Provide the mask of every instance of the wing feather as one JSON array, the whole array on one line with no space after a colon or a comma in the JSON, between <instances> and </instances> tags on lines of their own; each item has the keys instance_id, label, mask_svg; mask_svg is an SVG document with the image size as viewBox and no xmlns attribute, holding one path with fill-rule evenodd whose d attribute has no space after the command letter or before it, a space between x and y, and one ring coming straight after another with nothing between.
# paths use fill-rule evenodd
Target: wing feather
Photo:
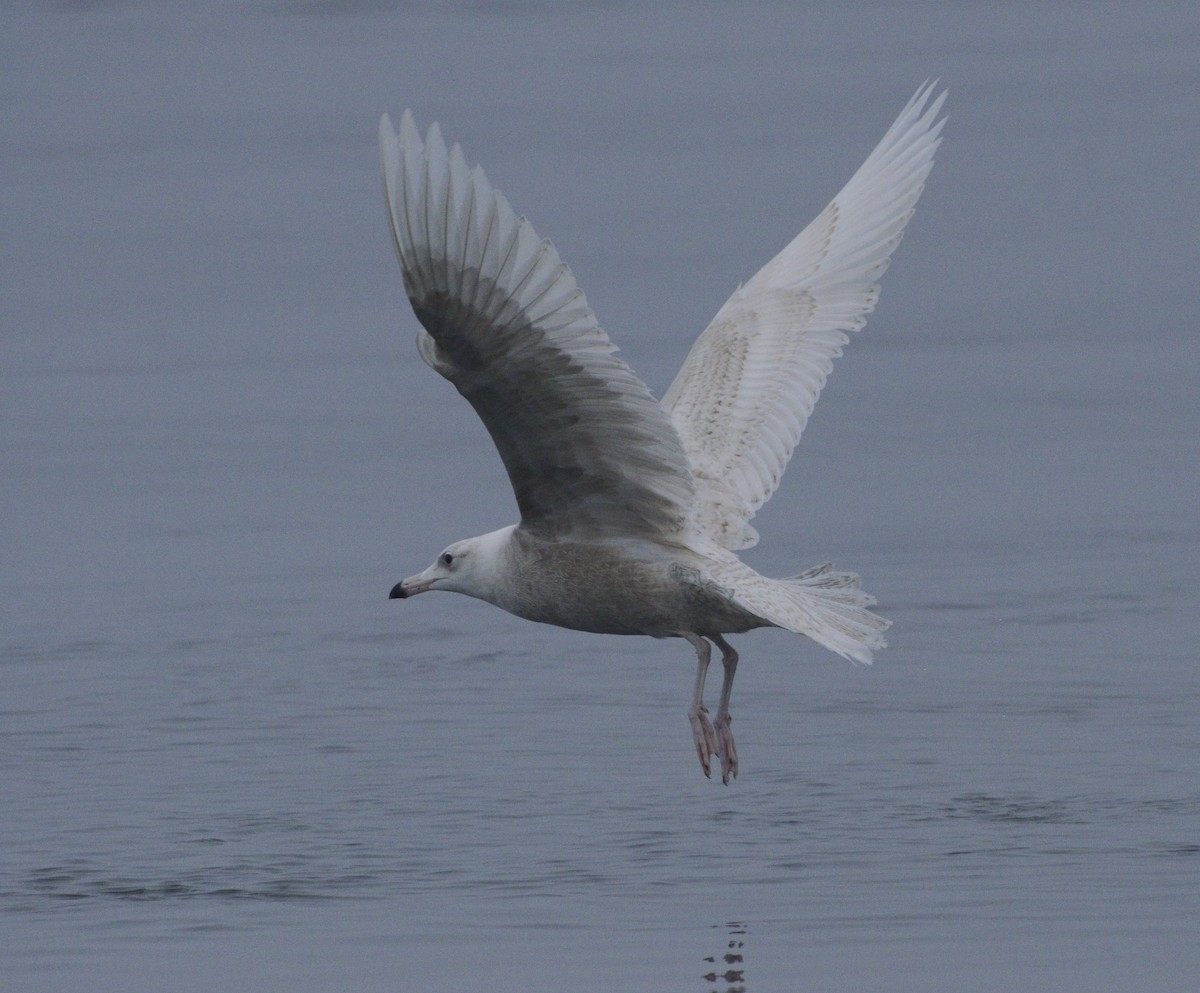
<instances>
[{"instance_id":1,"label":"wing feather","mask_svg":"<svg viewBox=\"0 0 1200 993\"><path fill-rule=\"evenodd\" d=\"M539 239L530 223L516 214L479 168L469 169L458 145L448 151L435 123L423 143L410 113L404 113L398 133L385 115L381 123L380 144L390 224L407 295L423 328L418 334L418 350L428 365L451 382L474 407L494 441L512 483L524 525L554 536L645 536L667 541L682 534L694 502L694 486L684 451L670 417L620 357L551 242Z\"/></svg>"},{"instance_id":2,"label":"wing feather","mask_svg":"<svg viewBox=\"0 0 1200 993\"><path fill-rule=\"evenodd\" d=\"M697 484L696 527L732 551L754 545L758 538L748 522L776 489L833 365L852 332L861 328L878 300L880 279L911 216L933 162L944 120L937 120L946 92L930 102L937 81L922 85L853 178L808 227L727 301L695 344L664 399L687 452Z\"/></svg>"}]
</instances>

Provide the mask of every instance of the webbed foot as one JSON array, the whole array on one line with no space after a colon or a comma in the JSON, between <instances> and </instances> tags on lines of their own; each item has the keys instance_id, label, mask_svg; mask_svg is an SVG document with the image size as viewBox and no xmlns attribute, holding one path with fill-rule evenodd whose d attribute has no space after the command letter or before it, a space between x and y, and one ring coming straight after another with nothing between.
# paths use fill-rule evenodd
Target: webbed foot
<instances>
[{"instance_id":1,"label":"webbed foot","mask_svg":"<svg viewBox=\"0 0 1200 993\"><path fill-rule=\"evenodd\" d=\"M717 736L713 726L708 717L707 708L700 706L691 708L688 713L696 749L704 775L711 778L710 756L719 754Z\"/></svg>"},{"instance_id":2,"label":"webbed foot","mask_svg":"<svg viewBox=\"0 0 1200 993\"><path fill-rule=\"evenodd\" d=\"M716 745L715 752L721 760L722 783L728 785L730 778L736 778L738 773L738 758L734 739L731 728L731 715L718 713L714 728Z\"/></svg>"}]
</instances>

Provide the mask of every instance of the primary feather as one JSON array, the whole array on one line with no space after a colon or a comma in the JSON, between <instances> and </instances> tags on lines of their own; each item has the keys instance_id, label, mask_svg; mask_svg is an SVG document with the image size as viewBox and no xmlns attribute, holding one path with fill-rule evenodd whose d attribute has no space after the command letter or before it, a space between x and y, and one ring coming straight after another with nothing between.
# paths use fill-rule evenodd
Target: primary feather
<instances>
[{"instance_id":1,"label":"primary feather","mask_svg":"<svg viewBox=\"0 0 1200 993\"><path fill-rule=\"evenodd\" d=\"M458 145L448 152L435 123L423 143L409 112L404 113L398 135L385 115L381 123L380 142L390 223L408 297L424 329L418 332L419 354L472 404L494 441L512 483L523 525L550 537L599 538L620 534L666 539L683 534L694 499L693 481L675 427L646 386L615 353L616 349L597 322L573 276L549 240L540 240L526 218L519 218L478 167L469 171Z\"/></svg>"}]
</instances>

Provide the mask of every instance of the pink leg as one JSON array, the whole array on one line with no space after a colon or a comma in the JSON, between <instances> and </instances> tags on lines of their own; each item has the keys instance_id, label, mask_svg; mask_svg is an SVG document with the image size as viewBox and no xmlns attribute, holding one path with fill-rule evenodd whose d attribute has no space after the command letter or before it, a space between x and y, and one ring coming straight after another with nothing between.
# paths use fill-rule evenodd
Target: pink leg
<instances>
[{"instance_id":1,"label":"pink leg","mask_svg":"<svg viewBox=\"0 0 1200 993\"><path fill-rule=\"evenodd\" d=\"M721 650L724 676L718 709L714 723L714 730L716 741L716 754L720 757L722 770L722 782L727 785L731 777L736 779L738 772L738 759L731 727L731 719L729 708L733 681L738 661L738 653L719 635L712 635L712 639Z\"/></svg>"},{"instance_id":2,"label":"pink leg","mask_svg":"<svg viewBox=\"0 0 1200 993\"><path fill-rule=\"evenodd\" d=\"M693 699L688 715L699 760L705 775L711 777L710 755L718 754L717 739L712 725L707 717L708 712L703 702L703 694L706 675L711 655L711 647L706 640L690 632L680 632L680 636L686 639L696 651L698 662Z\"/></svg>"}]
</instances>

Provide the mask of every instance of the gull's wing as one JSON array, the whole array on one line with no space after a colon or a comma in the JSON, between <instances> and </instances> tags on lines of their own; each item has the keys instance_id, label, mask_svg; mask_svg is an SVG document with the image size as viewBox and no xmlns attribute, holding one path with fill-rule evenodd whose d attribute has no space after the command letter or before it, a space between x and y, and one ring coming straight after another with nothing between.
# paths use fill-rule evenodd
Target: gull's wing
<instances>
[{"instance_id":1,"label":"gull's wing","mask_svg":"<svg viewBox=\"0 0 1200 993\"><path fill-rule=\"evenodd\" d=\"M819 216L776 257L732 295L695 344L663 400L679 431L697 483L697 528L729 549L750 548L758 539L748 522L775 490L828 375L850 332L861 328L877 301L880 278L922 191L945 120L936 121L945 93L929 104L934 82L920 88L856 174Z\"/></svg>"},{"instance_id":2,"label":"gull's wing","mask_svg":"<svg viewBox=\"0 0 1200 993\"><path fill-rule=\"evenodd\" d=\"M386 115L381 121L380 144L390 223L408 297L424 330L417 333L420 355L471 403L492 437L508 473L524 524L549 535L670 537L680 533L694 501L694 486L685 454L670 418L640 379L614 354L616 349L596 321L572 275L549 240L540 240L527 220L519 218L478 167L470 171L457 144L448 152L435 123L423 144L410 113L404 113L398 135Z\"/></svg>"}]
</instances>

